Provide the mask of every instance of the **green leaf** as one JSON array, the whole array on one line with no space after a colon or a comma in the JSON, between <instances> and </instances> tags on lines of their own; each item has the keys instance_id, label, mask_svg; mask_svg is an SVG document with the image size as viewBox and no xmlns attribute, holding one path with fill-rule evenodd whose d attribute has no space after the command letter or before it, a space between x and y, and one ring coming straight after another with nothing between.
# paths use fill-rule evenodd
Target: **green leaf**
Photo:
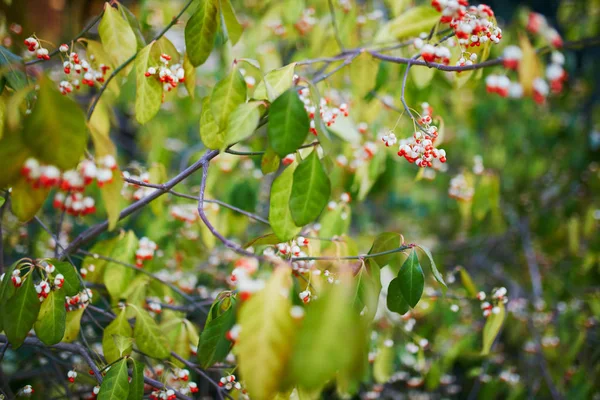
<instances>
[{"instance_id":1,"label":"green leaf","mask_svg":"<svg viewBox=\"0 0 600 400\"><path fill-rule=\"evenodd\" d=\"M434 76L436 69L434 68L427 68L418 66L416 67L413 66L409 72L411 76L413 82L418 89L423 89L427 88L430 84Z\"/></svg>"},{"instance_id":2,"label":"green leaf","mask_svg":"<svg viewBox=\"0 0 600 400\"><path fill-rule=\"evenodd\" d=\"M222 150L227 146L243 140L251 136L257 127L260 119L260 112L259 108L262 104L262 102L250 102L241 104L229 115L225 136L225 140L223 145Z\"/></svg>"},{"instance_id":3,"label":"green leaf","mask_svg":"<svg viewBox=\"0 0 600 400\"><path fill-rule=\"evenodd\" d=\"M289 205L293 220L297 226L303 226L315 220L320 214L326 206L330 196L331 186L329 178L322 165L318 157L316 149L314 149L310 155L300 163L294 172L294 175Z\"/></svg>"},{"instance_id":4,"label":"green leaf","mask_svg":"<svg viewBox=\"0 0 600 400\"><path fill-rule=\"evenodd\" d=\"M156 42L152 42L141 50L137 56L135 62L136 67L135 72L137 85L135 107L136 119L140 124L144 124L154 117L161 107L163 91L162 85L155 75L147 77L145 75L149 67L158 65L158 61L154 55L153 48Z\"/></svg>"},{"instance_id":5,"label":"green leaf","mask_svg":"<svg viewBox=\"0 0 600 400\"><path fill-rule=\"evenodd\" d=\"M127 319L127 312L123 309L117 316L105 329L103 333L102 343L102 347L105 359L109 363L114 362L124 355L131 355L132 347L131 343L126 347L121 346L121 348L118 347L114 337L131 338L133 335L133 331Z\"/></svg>"},{"instance_id":6,"label":"green leaf","mask_svg":"<svg viewBox=\"0 0 600 400\"><path fill-rule=\"evenodd\" d=\"M398 313L402 315L406 313L411 309L409 305L404 298L402 294L402 284L401 279L397 277L392 280L389 285L387 291L386 301L387 307L390 311Z\"/></svg>"},{"instance_id":7,"label":"green leaf","mask_svg":"<svg viewBox=\"0 0 600 400\"><path fill-rule=\"evenodd\" d=\"M64 96L55 88L56 83L44 76L39 82L40 88L37 95L38 99L30 115L25 118L23 136L23 140L41 162L54 165L63 170L74 168L80 161L84 154L88 139L84 113L75 101L70 97Z\"/></svg>"},{"instance_id":8,"label":"green leaf","mask_svg":"<svg viewBox=\"0 0 600 400\"><path fill-rule=\"evenodd\" d=\"M426 255L430 262L432 273L435 279L442 285L444 290L448 288L444 280L442 275L439 271L435 263L432 255L429 249L426 248L422 246L418 245L417 247L419 247Z\"/></svg>"},{"instance_id":9,"label":"green leaf","mask_svg":"<svg viewBox=\"0 0 600 400\"><path fill-rule=\"evenodd\" d=\"M87 46L87 52L91 58L92 54L94 58L97 63L106 65L113 69L119 65L114 64L113 60L104 49L104 46L100 42L92 40L86 40ZM119 84L115 78L108 85L108 89L114 96L118 96L120 92L120 88ZM94 113L95 114L98 110L98 104ZM103 94L103 99L107 94ZM99 104L103 103L101 101Z\"/></svg>"},{"instance_id":10,"label":"green leaf","mask_svg":"<svg viewBox=\"0 0 600 400\"><path fill-rule=\"evenodd\" d=\"M387 383L391 377L394 370L394 363L395 353L393 345L389 346L387 341L392 338L387 335L381 337L377 347L377 351L373 365L373 376L376 382L383 384Z\"/></svg>"},{"instance_id":11,"label":"green leaf","mask_svg":"<svg viewBox=\"0 0 600 400\"><path fill-rule=\"evenodd\" d=\"M202 103L202 108L200 120L200 137L205 146L211 149L221 149L225 139L225 132L220 130L214 119L210 106L210 97L208 96L203 98Z\"/></svg>"},{"instance_id":12,"label":"green leaf","mask_svg":"<svg viewBox=\"0 0 600 400\"><path fill-rule=\"evenodd\" d=\"M125 266L118 263L109 261L104 268L104 283L113 300L118 300L126 290L135 275L135 271ZM138 240L133 231L128 231L115 245L110 256L111 258L124 263L133 264L136 251L138 247Z\"/></svg>"},{"instance_id":13,"label":"green leaf","mask_svg":"<svg viewBox=\"0 0 600 400\"><path fill-rule=\"evenodd\" d=\"M380 253L393 250L399 248L402 243L402 238L400 234L392 232L385 232L376 236L372 246L368 254L373 254ZM396 253L392 253L373 257L373 260L380 266L384 266L388 265Z\"/></svg>"},{"instance_id":14,"label":"green leaf","mask_svg":"<svg viewBox=\"0 0 600 400\"><path fill-rule=\"evenodd\" d=\"M284 157L288 154L293 153L303 144L309 132L310 122L304 106L295 89L289 89L278 97L272 104L269 111L268 135L270 145L280 157Z\"/></svg>"},{"instance_id":15,"label":"green leaf","mask_svg":"<svg viewBox=\"0 0 600 400\"><path fill-rule=\"evenodd\" d=\"M216 363L224 360L227 356L233 344L226 337L226 333L232 328L235 323L235 303L233 300L229 302L229 307L223 312L215 318L208 320L199 338L197 356L198 354L198 360L202 368L206 369ZM220 303L222 301L216 300Z\"/></svg>"},{"instance_id":16,"label":"green leaf","mask_svg":"<svg viewBox=\"0 0 600 400\"><path fill-rule=\"evenodd\" d=\"M286 241L290 240L300 232L301 228L295 225L290 208L290 199L292 191L294 171L294 165L287 167L274 181L271 188L269 216L269 221L276 236L282 241Z\"/></svg>"},{"instance_id":17,"label":"green leaf","mask_svg":"<svg viewBox=\"0 0 600 400\"><path fill-rule=\"evenodd\" d=\"M58 343L63 339L66 328L66 320L65 295L64 288L51 292L41 305L39 315L34 327L36 334L41 341L47 345L53 345Z\"/></svg>"},{"instance_id":18,"label":"green leaf","mask_svg":"<svg viewBox=\"0 0 600 400\"><path fill-rule=\"evenodd\" d=\"M85 309L81 308L76 310L67 312L66 319L66 327L64 337L62 338L62 342L73 342L78 336L80 331L81 323L81 318Z\"/></svg>"},{"instance_id":19,"label":"green leaf","mask_svg":"<svg viewBox=\"0 0 600 400\"><path fill-rule=\"evenodd\" d=\"M184 57L183 64L185 80L184 83L190 97L194 99L195 95L196 79L196 72L195 68L192 64L186 51Z\"/></svg>"},{"instance_id":20,"label":"green leaf","mask_svg":"<svg viewBox=\"0 0 600 400\"><path fill-rule=\"evenodd\" d=\"M154 358L163 359L169 357L170 353L169 345L156 322L146 310L137 309L136 321L134 328L134 335L137 347L144 353Z\"/></svg>"},{"instance_id":21,"label":"green leaf","mask_svg":"<svg viewBox=\"0 0 600 400\"><path fill-rule=\"evenodd\" d=\"M397 277L400 281L400 290L403 297L410 306L414 308L421 298L424 287L424 274L421 267L415 250L413 249L407 259L402 266Z\"/></svg>"},{"instance_id":22,"label":"green leaf","mask_svg":"<svg viewBox=\"0 0 600 400\"><path fill-rule=\"evenodd\" d=\"M332 210L325 210L321 216L320 220L321 228L319 231L319 237L328 239L345 234L349 228L351 220L350 215L351 215L350 208L345 204L338 204L338 206ZM324 241L322 245L328 245L331 244Z\"/></svg>"},{"instance_id":23,"label":"green leaf","mask_svg":"<svg viewBox=\"0 0 600 400\"><path fill-rule=\"evenodd\" d=\"M477 296L478 292L477 288L468 272L462 267L458 267L462 283L470 297L474 297L473 298Z\"/></svg>"},{"instance_id":24,"label":"green leaf","mask_svg":"<svg viewBox=\"0 0 600 400\"><path fill-rule=\"evenodd\" d=\"M378 265L372 260L368 260L360 269L356 277L356 289L354 302L356 310L363 315L367 321L372 321L376 313L379 300L379 296L381 291L380 270Z\"/></svg>"},{"instance_id":25,"label":"green leaf","mask_svg":"<svg viewBox=\"0 0 600 400\"><path fill-rule=\"evenodd\" d=\"M221 130L225 129L227 125L229 115L241 104L245 102L246 98L246 93L247 87L243 77L236 67L234 68L229 75L217 83L213 89L210 99L210 107L215 122Z\"/></svg>"},{"instance_id":26,"label":"green leaf","mask_svg":"<svg viewBox=\"0 0 600 400\"><path fill-rule=\"evenodd\" d=\"M374 43L381 43L418 35L423 32L429 32L434 25L439 22L440 14L432 7L428 5L424 5L410 8L405 12L383 25L375 36Z\"/></svg>"},{"instance_id":27,"label":"green leaf","mask_svg":"<svg viewBox=\"0 0 600 400\"><path fill-rule=\"evenodd\" d=\"M25 66L24 66L22 57L17 56L2 46L0 46L0 80L5 79L9 87L14 90L17 91L22 89L28 85L27 77L24 72Z\"/></svg>"},{"instance_id":28,"label":"green leaf","mask_svg":"<svg viewBox=\"0 0 600 400\"><path fill-rule=\"evenodd\" d=\"M273 70L266 74L264 78L257 86L253 94L253 98L258 99L265 99L271 101L275 100L292 87L296 63L292 63L283 67Z\"/></svg>"},{"instance_id":29,"label":"green leaf","mask_svg":"<svg viewBox=\"0 0 600 400\"><path fill-rule=\"evenodd\" d=\"M5 134L0 141L0 171L3 171L0 175L0 188L5 188L10 186L21 179L21 169L27 158L31 156L31 152L23 142L22 139L22 135L16 134Z\"/></svg>"},{"instance_id":30,"label":"green leaf","mask_svg":"<svg viewBox=\"0 0 600 400\"><path fill-rule=\"evenodd\" d=\"M235 12L231 4L230 0L221 0L221 7L222 17L225 24L226 30L226 34L229 39L232 43L233 46L238 42L243 32L243 28L236 17Z\"/></svg>"},{"instance_id":31,"label":"green leaf","mask_svg":"<svg viewBox=\"0 0 600 400\"><path fill-rule=\"evenodd\" d=\"M112 7L109 3L105 3L103 16L98 27L98 33L101 39L104 49L111 59L115 68L121 65L136 53L138 43L134 32L129 23L118 10ZM131 66L127 66L122 72L123 76L128 75Z\"/></svg>"},{"instance_id":32,"label":"green leaf","mask_svg":"<svg viewBox=\"0 0 600 400\"><path fill-rule=\"evenodd\" d=\"M132 379L130 383L129 388L128 400L135 400L142 399L144 394L144 370L145 366L144 363L131 359L133 366L131 375Z\"/></svg>"},{"instance_id":33,"label":"green leaf","mask_svg":"<svg viewBox=\"0 0 600 400\"><path fill-rule=\"evenodd\" d=\"M187 23L185 27L185 41L187 54L192 65L196 67L204 63L209 56L212 50L218 28L218 0L201 0L201 3Z\"/></svg>"},{"instance_id":34,"label":"green leaf","mask_svg":"<svg viewBox=\"0 0 600 400\"><path fill-rule=\"evenodd\" d=\"M130 388L129 386L128 375L127 360L125 359L119 361L112 365L106 374L100 388L98 395L98 400L123 400L128 398Z\"/></svg>"},{"instance_id":35,"label":"green leaf","mask_svg":"<svg viewBox=\"0 0 600 400\"><path fill-rule=\"evenodd\" d=\"M4 278L0 282L0 309L2 310L6 309L5 307L6 301L15 293L15 288L11 280L12 274L18 263L16 262L6 268L4 272ZM0 314L0 332L3 331L4 322L4 318Z\"/></svg>"},{"instance_id":36,"label":"green leaf","mask_svg":"<svg viewBox=\"0 0 600 400\"><path fill-rule=\"evenodd\" d=\"M12 212L18 217L20 221L28 221L32 219L43 205L51 189L38 188L34 189L25 179L21 179L12 187L11 198Z\"/></svg>"},{"instance_id":37,"label":"green leaf","mask_svg":"<svg viewBox=\"0 0 600 400\"><path fill-rule=\"evenodd\" d=\"M56 274L61 273L64 277L64 283L62 288L67 296L73 296L80 292L82 288L81 282L78 276L77 271L73 265L68 262L60 261L53 259L49 259L47 262L55 266L56 270Z\"/></svg>"},{"instance_id":38,"label":"green leaf","mask_svg":"<svg viewBox=\"0 0 600 400\"><path fill-rule=\"evenodd\" d=\"M3 309L2 316L4 320L4 331L10 343L15 349L21 346L37 319L40 308L40 303L36 292L32 275L30 274L16 291L14 295L7 300L5 309Z\"/></svg>"},{"instance_id":39,"label":"green leaf","mask_svg":"<svg viewBox=\"0 0 600 400\"><path fill-rule=\"evenodd\" d=\"M241 333L235 347L241 375L243 376L250 396L257 399L272 399L278 391L282 380L287 374L287 363L291 355L295 329L294 322L290 314L291 300L289 294L292 284L290 268L281 266L275 269L264 289L254 295L241 306L239 314L239 323L241 327Z\"/></svg>"},{"instance_id":40,"label":"green leaf","mask_svg":"<svg viewBox=\"0 0 600 400\"><path fill-rule=\"evenodd\" d=\"M147 44L142 34L140 24L136 17L128 8L123 5L119 3L119 10L121 14L124 18L129 24L136 38L137 46L138 50L142 48Z\"/></svg>"},{"instance_id":41,"label":"green leaf","mask_svg":"<svg viewBox=\"0 0 600 400\"><path fill-rule=\"evenodd\" d=\"M276 172L279 166L280 162L280 158L271 147L268 147L261 159L261 170L264 175L271 173Z\"/></svg>"},{"instance_id":42,"label":"green leaf","mask_svg":"<svg viewBox=\"0 0 600 400\"><path fill-rule=\"evenodd\" d=\"M500 308L498 313L491 313L487 318L483 331L483 347L480 355L488 355L490 352L496 338L499 334L501 330L505 317L506 311L503 303L499 303L496 307Z\"/></svg>"},{"instance_id":43,"label":"green leaf","mask_svg":"<svg viewBox=\"0 0 600 400\"><path fill-rule=\"evenodd\" d=\"M349 276L339 276L340 284L332 285L325 293L320 292L317 300L307 308L303 323L299 331L289 369L292 380L305 389L318 389L335 377L338 372L351 382L362 375L367 360L366 331L366 321L360 319L352 306L354 295L354 285Z\"/></svg>"},{"instance_id":44,"label":"green leaf","mask_svg":"<svg viewBox=\"0 0 600 400\"><path fill-rule=\"evenodd\" d=\"M109 231L113 230L116 226L120 218L121 206L120 207L122 197L121 193L124 183L120 169L118 168L113 171L113 178L112 182L103 185L100 189L101 194L105 209L106 209L109 225L107 226Z\"/></svg>"}]
</instances>

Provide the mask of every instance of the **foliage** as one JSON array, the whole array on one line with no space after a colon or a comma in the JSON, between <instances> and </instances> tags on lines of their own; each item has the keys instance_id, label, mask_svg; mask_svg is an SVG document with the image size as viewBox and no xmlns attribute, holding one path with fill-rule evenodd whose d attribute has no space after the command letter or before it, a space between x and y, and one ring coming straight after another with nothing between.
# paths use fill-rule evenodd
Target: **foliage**
<instances>
[{"instance_id":1,"label":"foliage","mask_svg":"<svg viewBox=\"0 0 600 400\"><path fill-rule=\"evenodd\" d=\"M106 2L74 39L72 21L84 19L74 9L64 10L66 26L30 26L35 13L13 2L0 24L0 307L0 371L0 400L17 396L116 399L230 398L247 399L380 398L595 398L600 374L596 345L600 307L598 287L600 269L598 134L598 4L562 1L556 15L541 15L525 8L465 6L466 1L330 1L181 0L169 2Z\"/></svg>"}]
</instances>

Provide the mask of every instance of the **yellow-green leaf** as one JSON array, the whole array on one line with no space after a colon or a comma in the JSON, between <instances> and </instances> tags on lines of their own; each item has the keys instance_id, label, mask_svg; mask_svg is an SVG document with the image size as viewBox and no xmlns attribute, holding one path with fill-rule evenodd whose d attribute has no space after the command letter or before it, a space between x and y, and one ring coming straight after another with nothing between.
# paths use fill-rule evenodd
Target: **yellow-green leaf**
<instances>
[{"instance_id":1,"label":"yellow-green leaf","mask_svg":"<svg viewBox=\"0 0 600 400\"><path fill-rule=\"evenodd\" d=\"M23 141L32 151L40 161L54 165L63 170L74 168L80 161L85 151L88 139L84 114L80 107L71 97L63 96L56 88L56 83L44 76L39 83L40 88L37 95L38 99L32 112L24 121Z\"/></svg>"},{"instance_id":2,"label":"yellow-green leaf","mask_svg":"<svg viewBox=\"0 0 600 400\"><path fill-rule=\"evenodd\" d=\"M239 315L239 323L241 327L241 333L235 348L239 363L240 372L243 377L250 396L259 400L265 400L273 398L278 391L282 380L288 373L287 364L292 352L293 340L295 333L295 325L290 313L291 301L289 293L292 284L290 267L279 266L274 271L265 288L254 295L242 305Z\"/></svg>"},{"instance_id":3,"label":"yellow-green leaf","mask_svg":"<svg viewBox=\"0 0 600 400\"><path fill-rule=\"evenodd\" d=\"M64 336L66 328L66 319L65 294L63 288L56 291L52 291L44 301L41 306L37 321L34 326L36 334L41 341L47 345L53 345L59 343Z\"/></svg>"},{"instance_id":4,"label":"yellow-green leaf","mask_svg":"<svg viewBox=\"0 0 600 400\"><path fill-rule=\"evenodd\" d=\"M238 42L243 32L243 28L240 23L239 23L234 10L231 4L230 0L221 0L222 13L223 19L225 23L226 29L226 33L229 39L232 43L233 46Z\"/></svg>"},{"instance_id":5,"label":"yellow-green leaf","mask_svg":"<svg viewBox=\"0 0 600 400\"><path fill-rule=\"evenodd\" d=\"M248 138L253 134L258 125L260 118L260 110L259 108L262 104L262 102L250 102L241 104L229 115L225 136L225 140L222 148Z\"/></svg>"},{"instance_id":6,"label":"yellow-green leaf","mask_svg":"<svg viewBox=\"0 0 600 400\"><path fill-rule=\"evenodd\" d=\"M63 342L73 342L78 336L80 331L81 323L81 318L85 309L81 308L73 311L67 312L66 321L66 327L64 336L62 339Z\"/></svg>"},{"instance_id":7,"label":"yellow-green leaf","mask_svg":"<svg viewBox=\"0 0 600 400\"><path fill-rule=\"evenodd\" d=\"M157 323L146 310L137 309L135 326L134 327L134 339L135 337L137 347L144 353L154 358L163 359L169 357L170 353L169 345L165 337L162 333Z\"/></svg>"},{"instance_id":8,"label":"yellow-green leaf","mask_svg":"<svg viewBox=\"0 0 600 400\"><path fill-rule=\"evenodd\" d=\"M266 74L264 78L257 86L252 97L256 99L266 99L270 101L273 101L292 86L296 63L292 63L283 67L273 70Z\"/></svg>"},{"instance_id":9,"label":"yellow-green leaf","mask_svg":"<svg viewBox=\"0 0 600 400\"><path fill-rule=\"evenodd\" d=\"M221 149L223 145L225 136L225 132L221 130L215 121L210 106L210 97L206 96L202 101L202 108L200 120L200 137L205 146L211 149Z\"/></svg>"},{"instance_id":10,"label":"yellow-green leaf","mask_svg":"<svg viewBox=\"0 0 600 400\"><path fill-rule=\"evenodd\" d=\"M492 312L487 318L483 331L483 347L480 355L488 355L498 334L499 334L503 324L505 316L505 309L504 304L500 303L496 306L498 308L498 312Z\"/></svg>"},{"instance_id":11,"label":"yellow-green leaf","mask_svg":"<svg viewBox=\"0 0 600 400\"><path fill-rule=\"evenodd\" d=\"M271 188L269 215L269 221L274 232L280 241L287 241L292 239L300 232L301 228L296 226L292 217L289 205L290 196L292 191L293 179L295 166L291 165L286 168L274 181Z\"/></svg>"},{"instance_id":12,"label":"yellow-green leaf","mask_svg":"<svg viewBox=\"0 0 600 400\"><path fill-rule=\"evenodd\" d=\"M434 8L429 5L424 5L413 7L388 22L381 27L375 36L374 42L381 43L413 36L417 36L423 32L429 32L435 24L439 23L440 15Z\"/></svg>"},{"instance_id":13,"label":"yellow-green leaf","mask_svg":"<svg viewBox=\"0 0 600 400\"><path fill-rule=\"evenodd\" d=\"M39 188L35 189L24 179L20 179L12 188L11 198L12 210L15 215L22 221L28 221L34 217L45 201L51 189Z\"/></svg>"},{"instance_id":14,"label":"yellow-green leaf","mask_svg":"<svg viewBox=\"0 0 600 400\"><path fill-rule=\"evenodd\" d=\"M105 329L103 333L102 346L104 356L107 362L110 363L115 361L124 355L129 355L132 350L132 345L119 349L114 339L114 336L119 336L127 338L133 338L133 331L127 319L127 314L125 310L122 310L117 316Z\"/></svg>"},{"instance_id":15,"label":"yellow-green leaf","mask_svg":"<svg viewBox=\"0 0 600 400\"><path fill-rule=\"evenodd\" d=\"M225 129L228 121L228 116L241 104L245 102L246 98L246 93L247 87L243 77L236 67L226 77L217 83L213 89L210 99L210 107L215 122L221 130Z\"/></svg>"},{"instance_id":16,"label":"yellow-green leaf","mask_svg":"<svg viewBox=\"0 0 600 400\"><path fill-rule=\"evenodd\" d=\"M135 71L137 84L135 108L136 118L140 124L144 124L153 118L159 110L162 102L163 88L157 77L153 75L146 77L145 75L149 67L156 67L159 61L155 58L152 50L156 42L152 42L141 50L137 56L135 63L136 67Z\"/></svg>"},{"instance_id":17,"label":"yellow-green leaf","mask_svg":"<svg viewBox=\"0 0 600 400\"><path fill-rule=\"evenodd\" d=\"M102 18L98 27L98 33L101 39L104 49L111 59L115 68L122 64L136 53L137 47L137 40L134 32L129 23L117 9L112 7L107 1L104 7L104 13ZM127 66L122 73L124 76L128 75L131 66Z\"/></svg>"}]
</instances>

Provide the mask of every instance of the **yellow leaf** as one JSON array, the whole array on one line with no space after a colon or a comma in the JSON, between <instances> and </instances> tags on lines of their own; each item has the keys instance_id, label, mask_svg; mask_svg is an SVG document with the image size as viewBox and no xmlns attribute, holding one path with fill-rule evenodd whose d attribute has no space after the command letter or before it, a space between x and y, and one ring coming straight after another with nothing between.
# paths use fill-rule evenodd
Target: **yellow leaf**
<instances>
[{"instance_id":1,"label":"yellow leaf","mask_svg":"<svg viewBox=\"0 0 600 400\"><path fill-rule=\"evenodd\" d=\"M519 44L523 55L519 65L518 74L520 83L523 88L524 95L529 96L533 93L533 81L537 78L541 76L540 64L536 52L525 34L519 36Z\"/></svg>"},{"instance_id":2,"label":"yellow leaf","mask_svg":"<svg viewBox=\"0 0 600 400\"><path fill-rule=\"evenodd\" d=\"M276 268L264 289L251 297L241 308L239 315L239 323L241 327L240 337L235 347L239 362L239 367L249 393L253 399L262 400L272 399L278 391L282 380L288 373L286 366L292 350L293 339L295 332L295 325L290 313L291 301L289 294L292 283L290 268L281 266Z\"/></svg>"},{"instance_id":3,"label":"yellow leaf","mask_svg":"<svg viewBox=\"0 0 600 400\"><path fill-rule=\"evenodd\" d=\"M111 59L113 64L116 68L122 64L136 53L137 47L137 42L136 37L130 25L116 8L114 8L107 2L104 6L104 13L98 28L98 32L105 50ZM122 71L124 76L128 75L131 68L131 64Z\"/></svg>"}]
</instances>

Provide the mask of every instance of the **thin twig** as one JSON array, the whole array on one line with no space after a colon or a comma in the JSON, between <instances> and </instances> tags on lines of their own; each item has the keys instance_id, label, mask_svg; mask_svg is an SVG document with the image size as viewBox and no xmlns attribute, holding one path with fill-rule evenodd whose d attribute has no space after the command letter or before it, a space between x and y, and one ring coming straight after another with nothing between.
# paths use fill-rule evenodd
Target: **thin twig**
<instances>
[{"instance_id":1,"label":"thin twig","mask_svg":"<svg viewBox=\"0 0 600 400\"><path fill-rule=\"evenodd\" d=\"M76 41L85 35L102 17L104 13L104 9L100 14L93 19L83 30L70 41L71 43ZM46 60L42 59L34 59L25 63L26 66L32 65ZM52 57L60 52L59 48L56 49L49 53L47 56Z\"/></svg>"},{"instance_id":2,"label":"thin twig","mask_svg":"<svg viewBox=\"0 0 600 400\"><path fill-rule=\"evenodd\" d=\"M246 250L234 242L226 238L219 232L216 229L208 219L204 210L204 199L209 165L208 160L202 169L202 177L198 202L198 212L200 217L210 232L226 246L241 255L256 258L260 260L266 261L264 257L257 255Z\"/></svg>"},{"instance_id":3,"label":"thin twig","mask_svg":"<svg viewBox=\"0 0 600 400\"><path fill-rule=\"evenodd\" d=\"M118 220L124 219L138 210L143 208L157 198L166 193L172 188L199 169L208 161L217 156L219 152L215 150L208 151L196 162L165 183L163 189L159 189L149 195L130 205L121 211ZM83 244L97 236L108 229L108 219L85 230L74 239L61 254L58 258L62 259L79 248Z\"/></svg>"}]
</instances>

